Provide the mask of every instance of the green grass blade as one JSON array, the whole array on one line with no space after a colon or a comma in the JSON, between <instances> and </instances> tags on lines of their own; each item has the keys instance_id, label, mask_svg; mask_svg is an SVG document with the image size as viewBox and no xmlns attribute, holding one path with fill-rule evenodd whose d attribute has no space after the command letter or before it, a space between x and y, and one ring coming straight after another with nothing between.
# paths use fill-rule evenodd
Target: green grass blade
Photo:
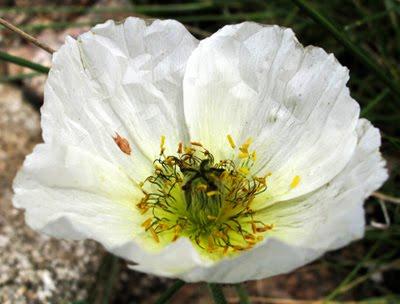
<instances>
[{"instance_id":1,"label":"green grass blade","mask_svg":"<svg viewBox=\"0 0 400 304\"><path fill-rule=\"evenodd\" d=\"M381 93L368 103L366 107L365 106L361 112L360 116L363 117L367 116L368 113L383 99L388 95L389 91L390 90L386 88L386 89L381 92Z\"/></svg>"},{"instance_id":2,"label":"green grass blade","mask_svg":"<svg viewBox=\"0 0 400 304\"><path fill-rule=\"evenodd\" d=\"M109 275L106 282L104 290L104 295L102 303L106 304L110 303L112 296L112 291L119 274L119 264L118 257L112 255L111 259L111 263Z\"/></svg>"},{"instance_id":3,"label":"green grass blade","mask_svg":"<svg viewBox=\"0 0 400 304\"><path fill-rule=\"evenodd\" d=\"M20 66L27 67L33 70L37 71L41 73L46 74L48 73L50 69L49 68L39 64L32 62L20 57L14 56L2 51L0 51L0 60L6 61L9 62L16 64Z\"/></svg>"},{"instance_id":4,"label":"green grass blade","mask_svg":"<svg viewBox=\"0 0 400 304\"><path fill-rule=\"evenodd\" d=\"M208 284L209 288L209 289L215 304L227 304L227 301L224 294L222 289L220 285L219 284L210 283Z\"/></svg>"},{"instance_id":5,"label":"green grass blade","mask_svg":"<svg viewBox=\"0 0 400 304\"><path fill-rule=\"evenodd\" d=\"M229 22L249 20L264 20L271 17L277 15L273 12L265 11L267 12L244 13L229 14L225 15L219 14L197 15L187 16L178 16L174 17L181 22L212 22L210 21L219 22Z\"/></svg>"},{"instance_id":6,"label":"green grass blade","mask_svg":"<svg viewBox=\"0 0 400 304\"><path fill-rule=\"evenodd\" d=\"M236 284L235 287L237 293L239 297L239 304L250 304L250 301L249 296L246 289L244 288L242 284Z\"/></svg>"},{"instance_id":7,"label":"green grass blade","mask_svg":"<svg viewBox=\"0 0 400 304\"><path fill-rule=\"evenodd\" d=\"M347 31L354 29L365 24L369 22L376 21L387 16L390 12L388 11L383 11L385 12L380 12L366 17L360 20L358 20L352 23L345 26L344 25L344 30Z\"/></svg>"},{"instance_id":8,"label":"green grass blade","mask_svg":"<svg viewBox=\"0 0 400 304\"><path fill-rule=\"evenodd\" d=\"M168 302L176 292L180 290L185 284L185 282L180 280L177 280L171 287L167 289L155 303L156 304L163 304L168 303Z\"/></svg>"}]
</instances>

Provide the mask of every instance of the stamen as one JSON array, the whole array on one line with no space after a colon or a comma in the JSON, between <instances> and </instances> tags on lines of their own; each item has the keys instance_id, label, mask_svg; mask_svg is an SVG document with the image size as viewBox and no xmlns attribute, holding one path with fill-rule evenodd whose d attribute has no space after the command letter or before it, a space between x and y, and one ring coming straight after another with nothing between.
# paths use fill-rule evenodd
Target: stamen
<instances>
[{"instance_id":1,"label":"stamen","mask_svg":"<svg viewBox=\"0 0 400 304\"><path fill-rule=\"evenodd\" d=\"M273 224L267 224L265 225L263 226L265 227L257 227L256 230L258 232L265 232L269 230L272 230L274 226Z\"/></svg>"},{"instance_id":2,"label":"stamen","mask_svg":"<svg viewBox=\"0 0 400 304\"><path fill-rule=\"evenodd\" d=\"M253 201L256 196L266 190L266 177L256 177L249 174L254 163L248 150L251 140L247 140L240 152L247 157L238 163L228 159L215 162L213 155L198 142L191 142L189 147L179 143L177 156L169 155L164 155L165 147L165 137L162 135L160 144L161 154L154 162L154 173L143 182L142 189L144 196L137 206L140 213L150 215L141 225L145 230L151 234L155 242L160 242L160 234L171 233L170 239L173 243L180 237L188 237L198 248L217 256L228 254L234 254L238 251L249 249L260 240L259 235L273 228L259 221L254 221L251 206Z\"/></svg>"},{"instance_id":3,"label":"stamen","mask_svg":"<svg viewBox=\"0 0 400 304\"><path fill-rule=\"evenodd\" d=\"M168 224L164 222L160 222L158 225L158 228L162 229L160 230L165 230L169 229L169 225Z\"/></svg>"},{"instance_id":4,"label":"stamen","mask_svg":"<svg viewBox=\"0 0 400 304\"><path fill-rule=\"evenodd\" d=\"M239 151L239 155L238 155L240 159L245 159L249 157L249 154L246 152L241 151L240 153Z\"/></svg>"},{"instance_id":5,"label":"stamen","mask_svg":"<svg viewBox=\"0 0 400 304\"><path fill-rule=\"evenodd\" d=\"M255 223L253 222L251 222L252 232L255 233L257 232L257 228Z\"/></svg>"},{"instance_id":6,"label":"stamen","mask_svg":"<svg viewBox=\"0 0 400 304\"><path fill-rule=\"evenodd\" d=\"M160 144L160 154L163 154L165 150L165 144L166 138L163 134L161 137Z\"/></svg>"},{"instance_id":7,"label":"stamen","mask_svg":"<svg viewBox=\"0 0 400 304\"><path fill-rule=\"evenodd\" d=\"M252 235L247 235L244 237L245 239L249 244L254 245L256 242L256 238Z\"/></svg>"},{"instance_id":8,"label":"stamen","mask_svg":"<svg viewBox=\"0 0 400 304\"><path fill-rule=\"evenodd\" d=\"M249 153L248 149L252 142L252 138L248 138L244 144L242 144L242 146L238 149L242 152L246 154L250 154Z\"/></svg>"},{"instance_id":9,"label":"stamen","mask_svg":"<svg viewBox=\"0 0 400 304\"><path fill-rule=\"evenodd\" d=\"M256 161L257 155L256 156L256 151L253 151L251 155L252 160L255 161Z\"/></svg>"},{"instance_id":10,"label":"stamen","mask_svg":"<svg viewBox=\"0 0 400 304\"><path fill-rule=\"evenodd\" d=\"M227 137L229 143L232 149L235 149L236 147L236 145L231 135L228 134Z\"/></svg>"},{"instance_id":11,"label":"stamen","mask_svg":"<svg viewBox=\"0 0 400 304\"><path fill-rule=\"evenodd\" d=\"M142 215L146 213L149 209L148 207L143 207L145 208L141 208L140 213L141 215L142 213Z\"/></svg>"},{"instance_id":12,"label":"stamen","mask_svg":"<svg viewBox=\"0 0 400 304\"><path fill-rule=\"evenodd\" d=\"M203 147L201 143L200 142L192 141L191 140L191 144L195 146Z\"/></svg>"},{"instance_id":13,"label":"stamen","mask_svg":"<svg viewBox=\"0 0 400 304\"><path fill-rule=\"evenodd\" d=\"M143 227L147 230L150 226L152 222L153 219L152 218L148 218L148 219L144 221L141 225Z\"/></svg>"},{"instance_id":14,"label":"stamen","mask_svg":"<svg viewBox=\"0 0 400 304\"><path fill-rule=\"evenodd\" d=\"M240 169L239 167L239 172L243 174L243 175L247 175L249 173L249 169L246 167L241 167Z\"/></svg>"},{"instance_id":15,"label":"stamen","mask_svg":"<svg viewBox=\"0 0 400 304\"><path fill-rule=\"evenodd\" d=\"M207 194L208 198L209 197L221 194L218 192L220 191L211 191L207 192Z\"/></svg>"},{"instance_id":16,"label":"stamen","mask_svg":"<svg viewBox=\"0 0 400 304\"><path fill-rule=\"evenodd\" d=\"M225 246L223 251L223 255L226 255L228 251L229 247L230 246Z\"/></svg>"},{"instance_id":17,"label":"stamen","mask_svg":"<svg viewBox=\"0 0 400 304\"><path fill-rule=\"evenodd\" d=\"M290 189L295 189L293 188L297 187L300 182L300 178L301 180L300 176L296 175L293 179L290 185Z\"/></svg>"},{"instance_id":18,"label":"stamen","mask_svg":"<svg viewBox=\"0 0 400 304\"><path fill-rule=\"evenodd\" d=\"M153 228L151 228L153 227L149 228L149 230L154 240L158 243L159 243L159 238L157 234Z\"/></svg>"},{"instance_id":19,"label":"stamen","mask_svg":"<svg viewBox=\"0 0 400 304\"><path fill-rule=\"evenodd\" d=\"M266 177L255 177L256 180L260 183L266 185Z\"/></svg>"},{"instance_id":20,"label":"stamen","mask_svg":"<svg viewBox=\"0 0 400 304\"><path fill-rule=\"evenodd\" d=\"M172 241L173 242L174 242L178 239L180 231L181 231L181 227L180 225L176 225L174 231L174 235Z\"/></svg>"},{"instance_id":21,"label":"stamen","mask_svg":"<svg viewBox=\"0 0 400 304\"><path fill-rule=\"evenodd\" d=\"M182 154L183 150L183 144L181 141L178 146L177 154L178 152L178 154Z\"/></svg>"},{"instance_id":22,"label":"stamen","mask_svg":"<svg viewBox=\"0 0 400 304\"><path fill-rule=\"evenodd\" d=\"M183 148L185 149L184 150L186 154L192 154L194 150L190 147L188 146Z\"/></svg>"}]
</instances>

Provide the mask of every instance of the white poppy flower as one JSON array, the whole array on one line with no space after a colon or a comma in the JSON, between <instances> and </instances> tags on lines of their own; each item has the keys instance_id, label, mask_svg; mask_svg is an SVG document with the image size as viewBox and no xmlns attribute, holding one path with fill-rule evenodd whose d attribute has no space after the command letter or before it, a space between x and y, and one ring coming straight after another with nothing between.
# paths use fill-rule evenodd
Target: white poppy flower
<instances>
[{"instance_id":1,"label":"white poppy flower","mask_svg":"<svg viewBox=\"0 0 400 304\"><path fill-rule=\"evenodd\" d=\"M303 47L290 29L249 23L226 26L210 37L199 42L178 21L156 21L148 25L138 18L129 18L120 25L110 21L97 26L77 39L67 38L65 45L55 54L45 90L45 101L41 112L44 143L37 146L25 162L14 183L14 205L26 211L26 221L32 228L52 236L67 239L93 239L104 245L107 250L131 262L135 270L186 280L230 283L262 278L290 271L320 257L324 252L341 247L363 236L365 223L363 201L387 179L385 164L379 152L380 134L366 119L359 119L359 104L351 98L347 87L348 71L332 55L317 47Z\"/></svg>"}]
</instances>

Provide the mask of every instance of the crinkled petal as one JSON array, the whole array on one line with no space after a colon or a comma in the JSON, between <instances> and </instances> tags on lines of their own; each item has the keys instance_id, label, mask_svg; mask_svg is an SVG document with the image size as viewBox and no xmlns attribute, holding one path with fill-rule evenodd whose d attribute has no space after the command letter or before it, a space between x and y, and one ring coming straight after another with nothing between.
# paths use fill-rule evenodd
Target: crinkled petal
<instances>
[{"instance_id":1,"label":"crinkled petal","mask_svg":"<svg viewBox=\"0 0 400 304\"><path fill-rule=\"evenodd\" d=\"M231 158L232 152L226 137L229 133L239 145L249 138L255 140L251 148L257 152L257 161L254 172L260 175L272 173L269 179L267 194L274 200L287 199L308 193L324 185L342 170L352 156L356 142L355 128L359 112L359 106L350 96L346 84L348 77L348 70L339 64L332 54L328 54L320 48L312 47L303 48L297 40L291 30L275 26L263 26L252 23L244 23L225 27L209 38L202 41L189 59L184 80L184 99L185 115L192 139L200 141L220 158ZM295 176L300 176L300 184L292 190L290 186Z\"/></svg>"},{"instance_id":2,"label":"crinkled petal","mask_svg":"<svg viewBox=\"0 0 400 304\"><path fill-rule=\"evenodd\" d=\"M171 265L178 265L183 259L180 254L174 260L175 252L168 256L168 251L155 259L149 258L147 262L143 259L143 264L139 264L135 269L156 274L180 278L190 282L203 281L225 283L234 283L249 280L259 279L291 271L316 259L328 251L344 246L350 242L363 236L365 223L363 205L364 200L375 190L380 187L387 178L387 173L384 162L379 152L380 140L379 131L373 127L368 121L361 119L357 127L358 142L355 152L347 166L330 183L311 194L299 199L278 203L262 211L255 218L275 224L275 228L263 243L251 250L244 252L235 258L223 260L214 264L201 264L183 273L178 273L168 268L162 268L163 263ZM153 260L157 260L157 267L152 267ZM196 265L196 259L191 259L192 265Z\"/></svg>"},{"instance_id":3,"label":"crinkled petal","mask_svg":"<svg viewBox=\"0 0 400 304\"><path fill-rule=\"evenodd\" d=\"M281 273L288 272L296 268L299 264L304 265L317 257L321 254L315 250L288 245L276 239L271 238L264 244L250 251L245 252L234 259L227 259L214 264L200 259L199 258L192 245L182 239L177 244L173 243L169 248L162 253L157 255L147 255L143 256L140 264L130 267L135 270L158 275L182 279L188 282L198 282L203 281L208 282L229 283L233 283L263 278Z\"/></svg>"},{"instance_id":4,"label":"crinkled petal","mask_svg":"<svg viewBox=\"0 0 400 304\"><path fill-rule=\"evenodd\" d=\"M363 237L365 223L363 202L372 192L379 188L388 177L384 161L379 153L380 139L379 131L371 125L369 121L361 118L357 126L358 142L355 152L350 161L343 171L330 182L310 195L279 203L260 211L258 217L268 222L272 222L277 226L273 235L285 241L298 246L306 246L320 250L332 250L343 246L354 240Z\"/></svg>"},{"instance_id":5,"label":"crinkled petal","mask_svg":"<svg viewBox=\"0 0 400 304\"><path fill-rule=\"evenodd\" d=\"M122 170L111 163L78 147L68 146L54 146L47 144L42 144L37 146L32 154L27 157L14 182L14 206L25 209L26 223L34 229L55 237L69 239L83 239L88 238L96 240L103 244L108 250L132 240L140 231L140 218L135 204L143 195L137 186Z\"/></svg>"},{"instance_id":6,"label":"crinkled petal","mask_svg":"<svg viewBox=\"0 0 400 304\"><path fill-rule=\"evenodd\" d=\"M134 244L133 242L125 244L116 250L116 254L123 257L130 257L130 261L135 261L136 265L131 265L130 268L135 270L160 276L175 277L180 277L184 273L188 272L197 267L207 267L213 263L201 258L198 252L194 247L191 241L186 238L181 238L166 247L162 251L154 253L150 253L146 251L140 246Z\"/></svg>"},{"instance_id":7,"label":"crinkled petal","mask_svg":"<svg viewBox=\"0 0 400 304\"><path fill-rule=\"evenodd\" d=\"M137 18L129 18L121 24L116 24L112 21L96 26L89 32L80 36L77 41L67 37L66 44L55 53L53 63L45 89L45 101L42 111L42 123L44 142L79 146L114 163L122 166L132 178L140 181L149 175L148 170L138 171L145 164L149 166L159 152L160 138L164 134L167 138L167 144L176 144L187 133L183 116L182 81L187 59L197 44L197 40L177 21L155 21L149 25ZM117 133L128 140L133 153L128 156L120 151L112 138Z\"/></svg>"}]
</instances>

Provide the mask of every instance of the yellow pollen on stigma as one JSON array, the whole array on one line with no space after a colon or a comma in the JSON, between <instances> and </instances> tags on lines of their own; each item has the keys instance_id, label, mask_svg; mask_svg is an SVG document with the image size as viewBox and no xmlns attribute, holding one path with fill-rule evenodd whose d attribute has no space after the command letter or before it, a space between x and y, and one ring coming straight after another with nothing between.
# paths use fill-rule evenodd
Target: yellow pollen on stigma
<instances>
[{"instance_id":1,"label":"yellow pollen on stigma","mask_svg":"<svg viewBox=\"0 0 400 304\"><path fill-rule=\"evenodd\" d=\"M236 150L236 145L232 137L228 134L227 143L236 153L236 161L229 159L216 161L211 153L199 142L192 141L188 146L179 143L176 155L165 155L165 136L161 137L159 157L154 161L154 169L153 174L144 180L141 186L144 196L137 205L138 209L145 219L141 225L153 241L165 245L176 240L180 237L186 237L190 239L199 251L217 258L251 248L264 238L263 235L274 228L273 224L256 220L251 205L255 197L267 189L266 180L267 176L251 176L251 169L256 159L255 151L250 151L251 139L249 139Z\"/></svg>"}]
</instances>

